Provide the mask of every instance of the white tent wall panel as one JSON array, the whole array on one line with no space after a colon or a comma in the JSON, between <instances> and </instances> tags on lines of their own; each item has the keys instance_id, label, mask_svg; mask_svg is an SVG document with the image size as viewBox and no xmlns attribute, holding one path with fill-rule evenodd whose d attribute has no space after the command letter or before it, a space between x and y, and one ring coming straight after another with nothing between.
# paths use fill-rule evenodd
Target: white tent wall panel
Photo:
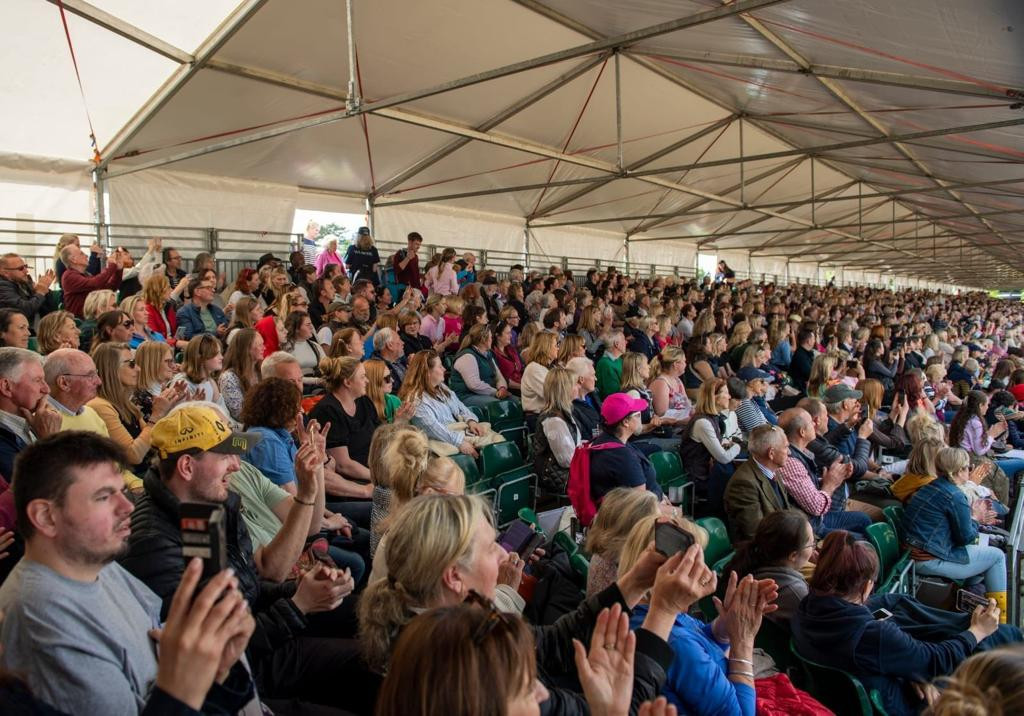
<instances>
[{"instance_id":1,"label":"white tent wall panel","mask_svg":"<svg viewBox=\"0 0 1024 716\"><path fill-rule=\"evenodd\" d=\"M632 242L629 249L631 263L642 264L655 264L661 267L678 267L682 273L691 274L694 270L697 250L695 245L687 245L680 242Z\"/></svg>"},{"instance_id":2,"label":"white tent wall panel","mask_svg":"<svg viewBox=\"0 0 1024 716\"><path fill-rule=\"evenodd\" d=\"M338 192L322 191L310 188L303 188L299 187L296 203L296 208L306 210L348 214L360 214L365 215L365 198L359 195L349 195Z\"/></svg>"},{"instance_id":3,"label":"white tent wall panel","mask_svg":"<svg viewBox=\"0 0 1024 716\"><path fill-rule=\"evenodd\" d=\"M167 226L212 227L286 233L291 231L299 190L292 186L173 171L153 170L111 180L108 185L112 223L121 224Z\"/></svg>"},{"instance_id":4,"label":"white tent wall panel","mask_svg":"<svg viewBox=\"0 0 1024 716\"><path fill-rule=\"evenodd\" d=\"M408 232L417 231L423 236L425 245L441 248L449 246L461 249L492 250L522 254L524 246L524 223L522 219L494 214L487 214L439 205L377 207L374 211L374 232L378 240L390 242L404 242Z\"/></svg>"},{"instance_id":5,"label":"white tent wall panel","mask_svg":"<svg viewBox=\"0 0 1024 716\"><path fill-rule=\"evenodd\" d=\"M0 216L16 218L23 221L34 219L89 222L93 220L95 207L88 163L59 160L47 158L0 154Z\"/></svg>"},{"instance_id":6,"label":"white tent wall panel","mask_svg":"<svg viewBox=\"0 0 1024 716\"><path fill-rule=\"evenodd\" d=\"M624 263L626 259L624 237L612 233L571 227L557 227L549 229L531 228L531 264L545 265L557 262L563 256L575 259L572 266L578 269L581 262L608 261Z\"/></svg>"}]
</instances>

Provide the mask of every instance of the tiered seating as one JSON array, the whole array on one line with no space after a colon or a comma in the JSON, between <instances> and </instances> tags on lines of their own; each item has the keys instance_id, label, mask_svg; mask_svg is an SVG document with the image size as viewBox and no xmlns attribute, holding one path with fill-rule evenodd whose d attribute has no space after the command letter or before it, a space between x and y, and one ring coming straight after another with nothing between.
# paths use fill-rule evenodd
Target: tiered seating
<instances>
[{"instance_id":1,"label":"tiered seating","mask_svg":"<svg viewBox=\"0 0 1024 716\"><path fill-rule=\"evenodd\" d=\"M676 452L660 451L651 455L650 459L655 470L658 483L673 505L681 506L685 513L691 513L693 505L695 484L686 473Z\"/></svg>"},{"instance_id":2,"label":"tiered seating","mask_svg":"<svg viewBox=\"0 0 1024 716\"><path fill-rule=\"evenodd\" d=\"M867 527L868 540L879 555L879 576L875 592L882 594L893 593L914 594L914 564L910 557L909 551L901 551L895 530L887 523L873 523Z\"/></svg>"},{"instance_id":3,"label":"tiered seating","mask_svg":"<svg viewBox=\"0 0 1024 716\"><path fill-rule=\"evenodd\" d=\"M802 667L801 687L805 689L813 696L839 716L885 716L886 712L883 706L880 694L875 690L868 691L860 681L852 675L844 671L816 663L800 655L795 646L791 641L791 652Z\"/></svg>"}]
</instances>

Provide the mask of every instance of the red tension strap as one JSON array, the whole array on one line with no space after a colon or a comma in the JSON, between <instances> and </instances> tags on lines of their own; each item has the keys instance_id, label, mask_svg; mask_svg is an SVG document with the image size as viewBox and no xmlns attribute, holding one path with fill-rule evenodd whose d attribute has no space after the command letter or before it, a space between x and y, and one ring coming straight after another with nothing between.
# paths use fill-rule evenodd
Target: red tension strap
<instances>
[{"instance_id":1,"label":"red tension strap","mask_svg":"<svg viewBox=\"0 0 1024 716\"><path fill-rule=\"evenodd\" d=\"M95 133L88 108L78 65L70 33L62 0L56 0L66 38L81 96L85 113L89 127L89 134L91 146L93 153L93 160L96 164L100 164L101 158Z\"/></svg>"}]
</instances>

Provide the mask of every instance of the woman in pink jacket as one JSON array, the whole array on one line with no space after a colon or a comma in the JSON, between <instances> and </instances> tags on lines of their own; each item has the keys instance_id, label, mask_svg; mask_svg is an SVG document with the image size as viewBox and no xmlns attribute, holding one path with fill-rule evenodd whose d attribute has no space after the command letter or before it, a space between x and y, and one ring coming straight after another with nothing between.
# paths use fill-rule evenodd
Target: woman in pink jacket
<instances>
[{"instance_id":1,"label":"woman in pink jacket","mask_svg":"<svg viewBox=\"0 0 1024 716\"><path fill-rule=\"evenodd\" d=\"M317 256L315 262L316 275L319 279L322 275L326 266L330 264L335 264L341 267L341 271L344 276L346 271L344 263L341 257L337 252L337 238L331 237L323 251Z\"/></svg>"},{"instance_id":2,"label":"woman in pink jacket","mask_svg":"<svg viewBox=\"0 0 1024 716\"><path fill-rule=\"evenodd\" d=\"M440 261L427 270L424 280L424 286L430 294L434 293L445 296L457 295L459 288L456 273L453 266L456 251L451 248L446 248L442 253Z\"/></svg>"}]
</instances>

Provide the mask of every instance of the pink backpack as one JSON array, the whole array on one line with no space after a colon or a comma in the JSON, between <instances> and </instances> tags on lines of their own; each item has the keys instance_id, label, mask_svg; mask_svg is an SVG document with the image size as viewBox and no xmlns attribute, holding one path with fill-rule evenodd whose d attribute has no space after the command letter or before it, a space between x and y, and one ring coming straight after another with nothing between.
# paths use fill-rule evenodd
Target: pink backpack
<instances>
[{"instance_id":1,"label":"pink backpack","mask_svg":"<svg viewBox=\"0 0 1024 716\"><path fill-rule=\"evenodd\" d=\"M590 442L584 442L576 448L570 463L567 487L567 494L581 525L587 527L591 524L596 514L598 506L593 499L590 487L590 455L592 451L620 448L625 446L615 441L595 445Z\"/></svg>"}]
</instances>

